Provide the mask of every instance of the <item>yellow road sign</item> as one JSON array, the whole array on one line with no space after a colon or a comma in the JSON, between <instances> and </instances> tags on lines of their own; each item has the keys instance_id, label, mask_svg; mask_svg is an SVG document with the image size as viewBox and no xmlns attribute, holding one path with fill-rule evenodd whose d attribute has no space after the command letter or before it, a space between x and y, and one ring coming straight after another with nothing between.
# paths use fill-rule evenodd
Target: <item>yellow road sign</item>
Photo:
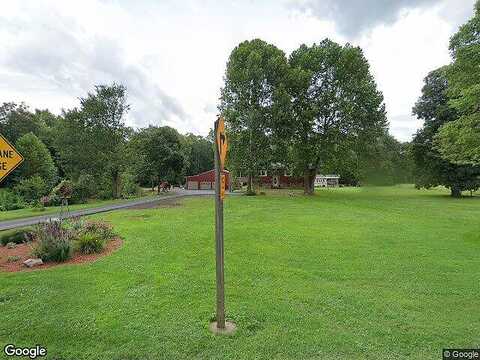
<instances>
[{"instance_id":1,"label":"yellow road sign","mask_svg":"<svg viewBox=\"0 0 480 360\"><path fill-rule=\"evenodd\" d=\"M221 176L221 180L220 193L220 197L223 201L224 200L225 194L225 189L226 179L225 174L222 173Z\"/></svg>"},{"instance_id":2,"label":"yellow road sign","mask_svg":"<svg viewBox=\"0 0 480 360\"><path fill-rule=\"evenodd\" d=\"M224 166L226 155L228 149L228 145L226 136L225 131L225 127L224 118L220 117L218 121L218 123L216 131L216 137L217 147L219 154L220 166L220 170L224 170Z\"/></svg>"},{"instance_id":3,"label":"yellow road sign","mask_svg":"<svg viewBox=\"0 0 480 360\"><path fill-rule=\"evenodd\" d=\"M24 159L20 153L15 149L13 145L9 143L7 139L0 135L0 182L5 178L22 163Z\"/></svg>"}]
</instances>

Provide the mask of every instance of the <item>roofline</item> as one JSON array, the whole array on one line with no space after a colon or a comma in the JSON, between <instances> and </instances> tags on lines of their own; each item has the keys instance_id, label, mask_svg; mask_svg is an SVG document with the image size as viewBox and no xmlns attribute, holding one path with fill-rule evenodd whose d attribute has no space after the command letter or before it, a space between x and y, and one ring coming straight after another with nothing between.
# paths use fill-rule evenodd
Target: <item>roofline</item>
<instances>
[{"instance_id":1,"label":"roofline","mask_svg":"<svg viewBox=\"0 0 480 360\"><path fill-rule=\"evenodd\" d=\"M204 171L204 172L193 175L188 175L185 177L193 177L203 175L209 173L213 171L215 171L215 169L210 169L212 170ZM229 173L229 171L225 169L224 168L223 172Z\"/></svg>"}]
</instances>

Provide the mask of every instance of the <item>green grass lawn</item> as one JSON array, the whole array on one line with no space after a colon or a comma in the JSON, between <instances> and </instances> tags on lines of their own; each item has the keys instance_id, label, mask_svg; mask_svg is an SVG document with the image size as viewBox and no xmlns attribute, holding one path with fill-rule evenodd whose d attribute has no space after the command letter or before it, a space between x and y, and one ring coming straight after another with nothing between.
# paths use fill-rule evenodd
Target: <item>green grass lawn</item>
<instances>
[{"instance_id":1,"label":"green grass lawn","mask_svg":"<svg viewBox=\"0 0 480 360\"><path fill-rule=\"evenodd\" d=\"M5 211L0 211L0 221L11 220L52 214L59 213L61 208L60 206L52 206L45 208L41 211L35 208L27 208L15 210ZM118 204L130 201L148 196L155 196L150 192L138 197L127 199L103 200L89 200L87 203L70 205L69 208L70 211L86 209L104 206L105 205Z\"/></svg>"},{"instance_id":2,"label":"green grass lawn","mask_svg":"<svg viewBox=\"0 0 480 360\"><path fill-rule=\"evenodd\" d=\"M225 201L226 317L236 322L239 331L231 337L216 337L207 330L215 309L215 276L212 198L191 198L182 200L182 206L112 212L95 216L112 222L125 241L124 246L114 254L89 265L67 266L31 272L0 275L0 348L6 344L46 346L51 359L413 359L440 359L443 347L480 348L480 197L451 199L446 191L419 191L406 187L321 190L314 197L274 195L252 197L230 196Z\"/></svg>"}]
</instances>

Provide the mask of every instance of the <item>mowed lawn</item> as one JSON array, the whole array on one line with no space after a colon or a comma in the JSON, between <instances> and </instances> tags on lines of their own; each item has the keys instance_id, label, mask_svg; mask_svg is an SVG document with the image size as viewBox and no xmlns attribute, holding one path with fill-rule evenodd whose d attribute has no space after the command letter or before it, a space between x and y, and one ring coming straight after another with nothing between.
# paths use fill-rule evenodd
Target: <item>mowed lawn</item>
<instances>
[{"instance_id":1,"label":"mowed lawn","mask_svg":"<svg viewBox=\"0 0 480 360\"><path fill-rule=\"evenodd\" d=\"M0 273L0 346L11 343L21 346L43 345L47 347L50 359L402 359L440 359L442 347L480 348L480 197L451 199L446 191L420 191L403 186L384 188L319 190L314 197L290 196L286 193L256 197L228 196L225 203L226 299L227 317L238 324L238 332L232 337L216 337L207 330L215 310L215 274L213 224L213 198L191 198L179 201L179 205L153 209L119 211L95 216L111 221L124 239L124 246L112 255L89 265L66 266L16 274Z\"/></svg>"},{"instance_id":2,"label":"mowed lawn","mask_svg":"<svg viewBox=\"0 0 480 360\"><path fill-rule=\"evenodd\" d=\"M6 211L0 211L0 221L4 221L38 216L47 215L53 215L61 213L61 206L50 206L44 208L41 210L37 208L32 207L21 209ZM144 195L127 199L103 200L90 199L87 203L75 204L69 206L69 211L82 210L110 205L119 204L127 202L134 200L145 198L147 196L154 196L153 192L149 192Z\"/></svg>"}]
</instances>

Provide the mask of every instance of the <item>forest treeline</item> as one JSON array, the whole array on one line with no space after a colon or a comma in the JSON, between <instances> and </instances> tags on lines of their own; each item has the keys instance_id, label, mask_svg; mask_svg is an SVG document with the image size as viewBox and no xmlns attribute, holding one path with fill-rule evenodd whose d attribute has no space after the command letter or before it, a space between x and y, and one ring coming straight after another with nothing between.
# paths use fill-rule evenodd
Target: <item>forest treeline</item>
<instances>
[{"instance_id":1,"label":"forest treeline","mask_svg":"<svg viewBox=\"0 0 480 360\"><path fill-rule=\"evenodd\" d=\"M207 137L191 134L182 135L176 130L167 126L151 126L139 129L134 129L125 125L125 117L130 108L125 87L118 84L96 86L93 91L80 99L80 105L76 108L65 110L60 115L56 115L47 110L30 111L26 104L4 103L0 107L0 133L10 141L24 157L24 161L2 184L3 189L0 193L0 206L5 210L17 208L40 202L44 205L56 204L60 201L55 195L55 190L62 181L67 181L73 192L71 202L83 202L90 198L105 199L134 196L139 194L141 187L155 187L161 180L176 184L183 183L185 175L205 171L213 168L213 152L211 136Z\"/></svg>"}]
</instances>

